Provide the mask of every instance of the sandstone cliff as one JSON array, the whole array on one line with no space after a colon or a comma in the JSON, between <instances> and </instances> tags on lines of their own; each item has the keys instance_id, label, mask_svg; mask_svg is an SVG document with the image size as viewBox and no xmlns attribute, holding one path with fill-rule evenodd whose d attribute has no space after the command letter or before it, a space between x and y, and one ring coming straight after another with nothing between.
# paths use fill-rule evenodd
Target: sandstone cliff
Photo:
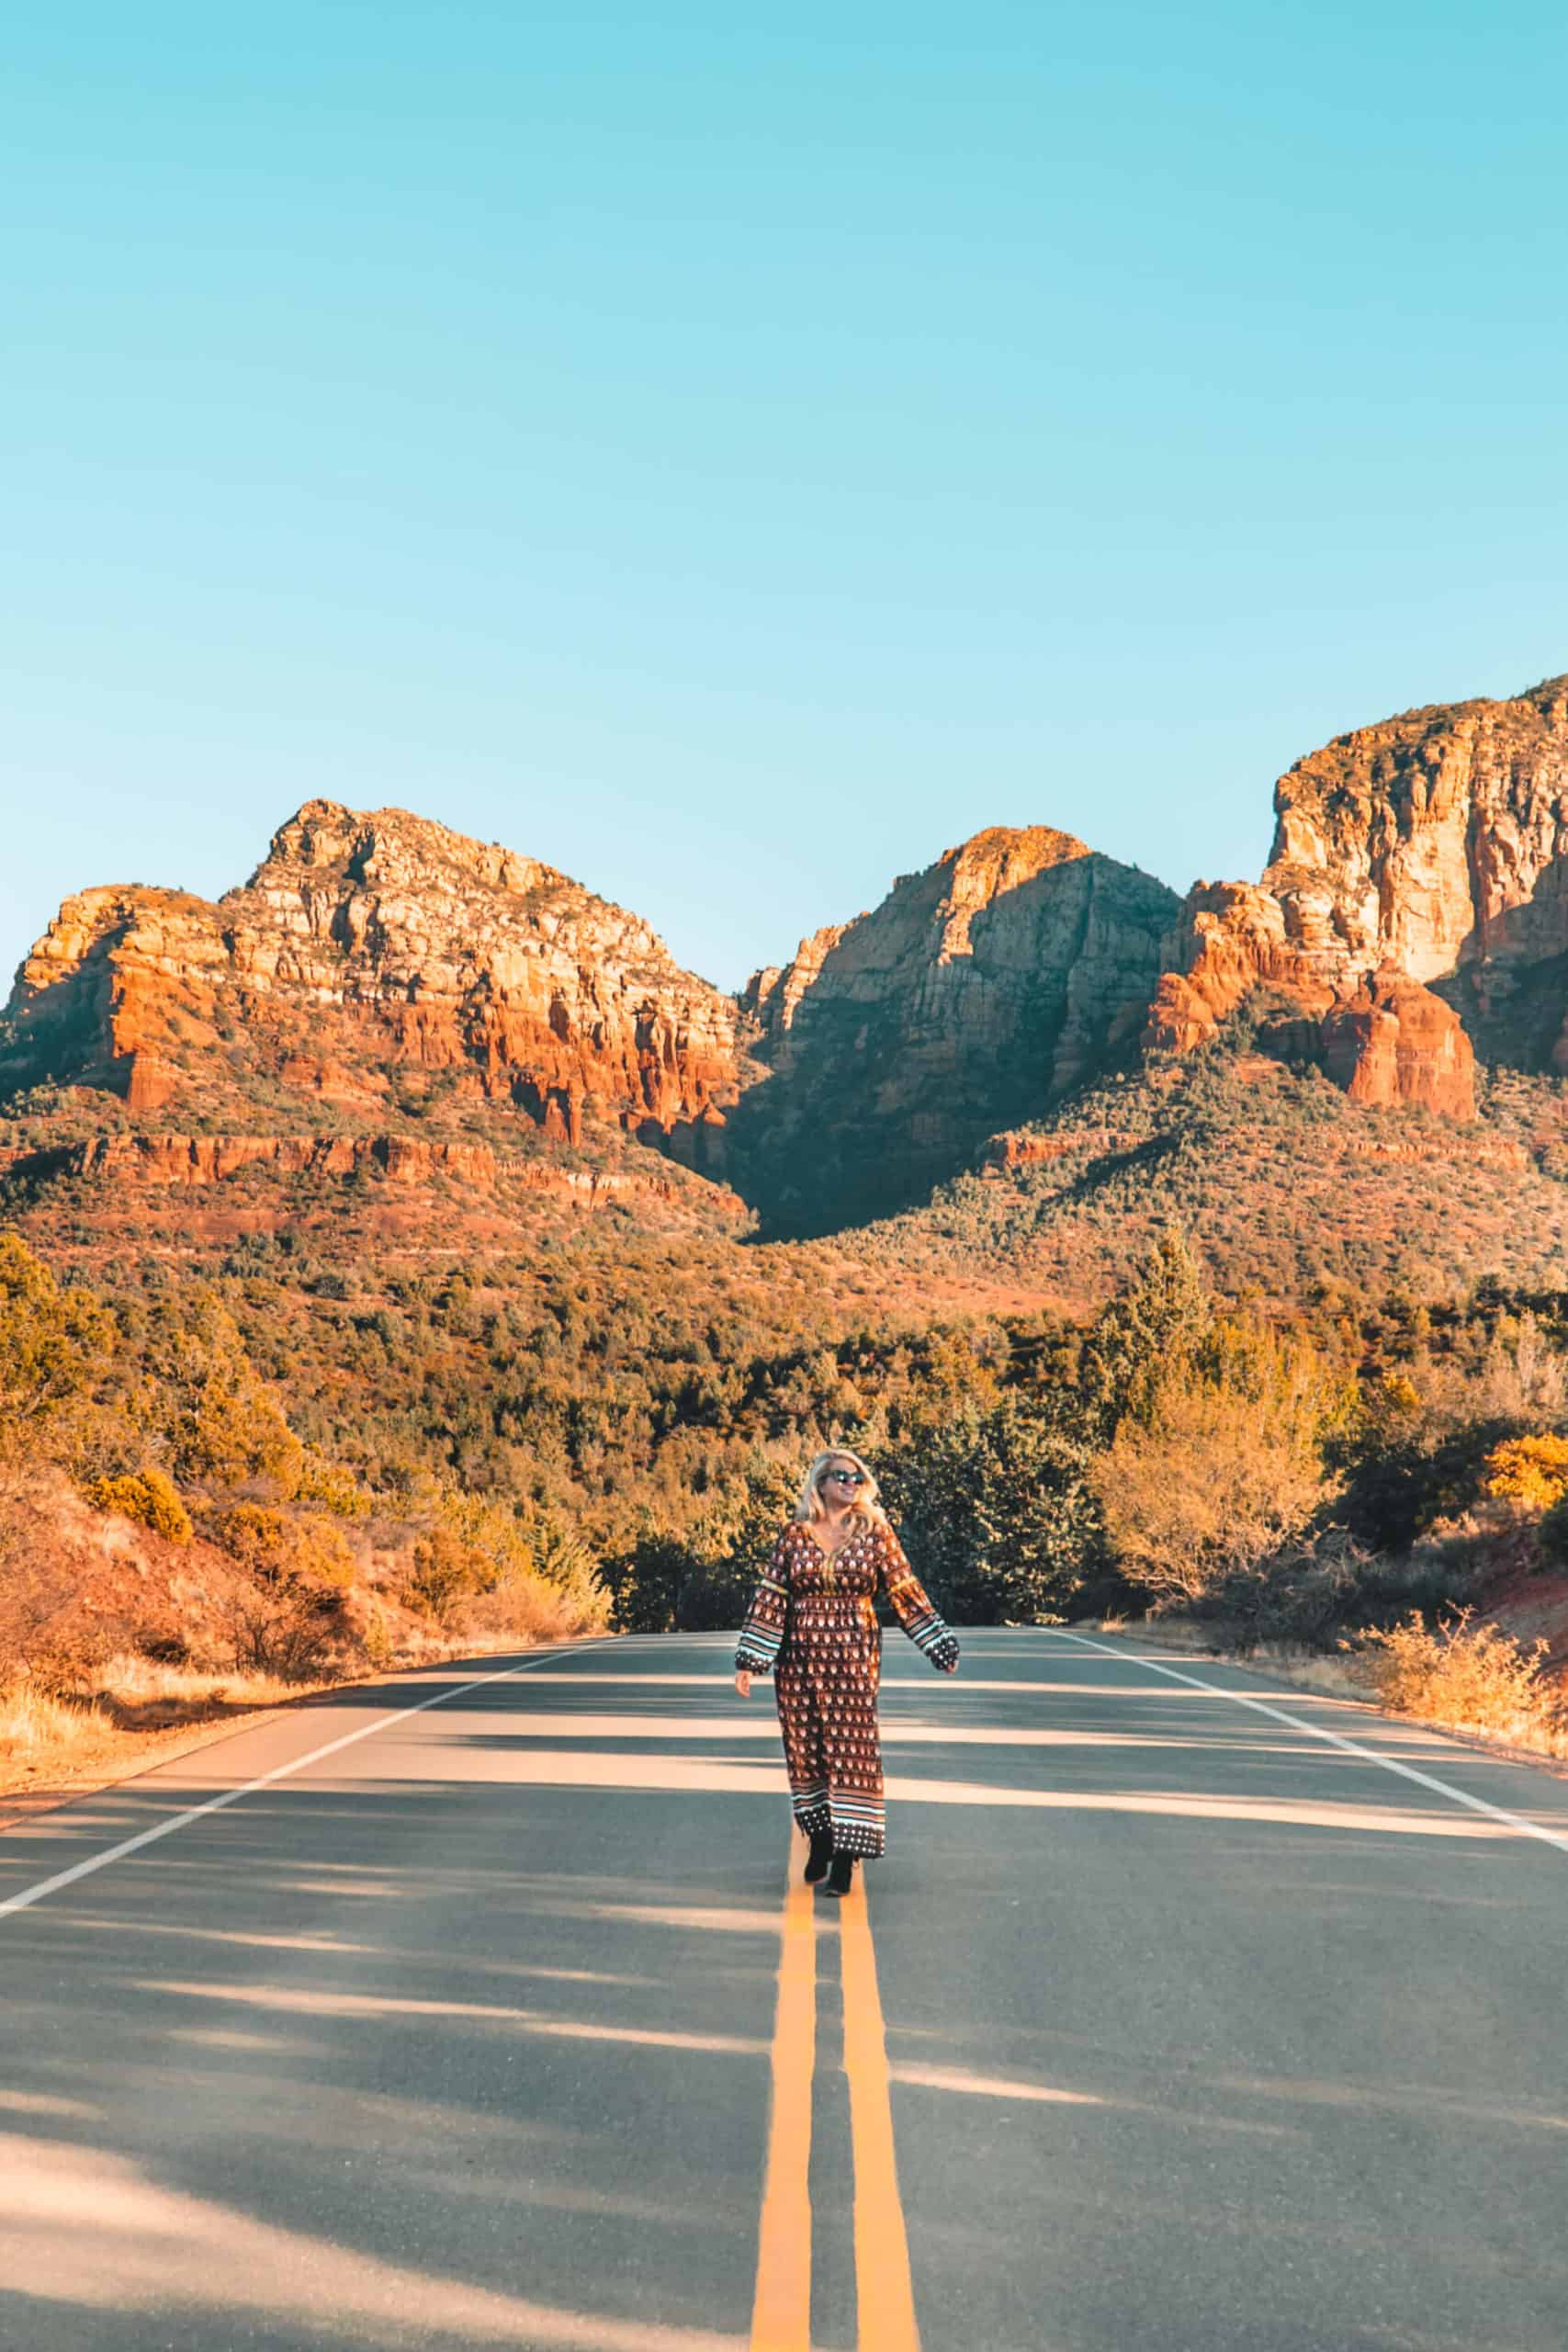
<instances>
[{"instance_id":1,"label":"sandstone cliff","mask_svg":"<svg viewBox=\"0 0 1568 2352\"><path fill-rule=\"evenodd\" d=\"M1463 1118L1473 1114L1473 1051L1526 1067L1568 1067L1562 1021L1568 1003L1568 679L1557 678L1513 699L1429 707L1343 735L1295 765L1278 784L1272 856L1259 885L1196 886L1165 952L1169 967L1156 994L1145 1036L1150 1048L1181 1052L1202 1039L1259 983L1283 996L1281 1035L1295 1052L1314 1055L1358 1100L1416 1102Z\"/></svg>"},{"instance_id":2,"label":"sandstone cliff","mask_svg":"<svg viewBox=\"0 0 1568 2352\"><path fill-rule=\"evenodd\" d=\"M1039 826L983 830L919 874L902 876L878 909L805 940L789 967L755 974L740 1000L761 1026L759 1053L770 1074L745 1094L726 1138L726 1161L745 1193L790 1227L812 1227L908 1201L965 1164L979 1143L1003 1125L1032 1116L1106 1063L1134 1052L1159 963L1159 939L1179 909L1174 894L1146 876L1092 853L1068 834Z\"/></svg>"},{"instance_id":3,"label":"sandstone cliff","mask_svg":"<svg viewBox=\"0 0 1568 2352\"><path fill-rule=\"evenodd\" d=\"M1263 1056L1324 1071L1356 1102L1474 1117L1476 1058L1568 1071L1568 678L1517 697L1424 709L1337 738L1280 779L1273 854L1258 883L1199 884L1186 900L1052 827L987 828L896 884L879 907L806 938L789 965L759 970L736 998L682 970L646 923L536 861L393 809L367 815L315 800L281 829L252 879L213 904L180 892L107 887L70 899L26 961L0 1032L0 1106L42 1079L76 1091L24 1115L12 1146L57 1151L115 1130L73 1174L205 1184L260 1158L294 1182L369 1167L392 1179L415 1145L438 1156L420 1170L478 1187L543 1184L510 1166L522 1148L590 1144L594 1184L624 1167L627 1203L649 1196L649 1144L709 1178L715 1215L728 1219L739 1193L774 1232L826 1230L913 1201L975 1161L1001 1177L1055 1151L1028 1131L1099 1076L1153 1054L1156 1080L1249 1000Z\"/></svg>"},{"instance_id":4,"label":"sandstone cliff","mask_svg":"<svg viewBox=\"0 0 1568 2352\"><path fill-rule=\"evenodd\" d=\"M441 1074L450 1099L502 1103L563 1141L581 1137L585 1112L633 1131L719 1119L736 1087L738 1010L734 1000L679 967L647 924L543 865L394 809L365 815L316 800L281 829L251 881L214 904L168 890L90 889L69 900L23 966L8 1012L12 1040L0 1067L0 1091L40 1078L115 1088L134 1110L156 1110L186 1092L333 1102L366 1112L386 1104L412 1071L416 1087Z\"/></svg>"}]
</instances>

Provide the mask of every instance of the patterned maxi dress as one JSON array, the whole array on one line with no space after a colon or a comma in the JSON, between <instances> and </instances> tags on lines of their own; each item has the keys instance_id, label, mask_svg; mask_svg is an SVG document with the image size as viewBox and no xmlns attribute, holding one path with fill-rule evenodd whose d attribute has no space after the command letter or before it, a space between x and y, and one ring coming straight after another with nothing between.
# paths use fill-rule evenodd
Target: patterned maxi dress
<instances>
[{"instance_id":1,"label":"patterned maxi dress","mask_svg":"<svg viewBox=\"0 0 1568 2352\"><path fill-rule=\"evenodd\" d=\"M735 1666L757 1675L773 1674L795 1821L807 1836L830 1829L835 1850L869 1858L885 1850L885 1804L876 1705L881 1667L881 1634L874 1602L886 1598L906 1633L938 1668L951 1671L958 1660L958 1642L928 1600L890 1526L872 1521L828 1558L804 1522L793 1521L781 1532L761 1577L739 1638Z\"/></svg>"}]
</instances>

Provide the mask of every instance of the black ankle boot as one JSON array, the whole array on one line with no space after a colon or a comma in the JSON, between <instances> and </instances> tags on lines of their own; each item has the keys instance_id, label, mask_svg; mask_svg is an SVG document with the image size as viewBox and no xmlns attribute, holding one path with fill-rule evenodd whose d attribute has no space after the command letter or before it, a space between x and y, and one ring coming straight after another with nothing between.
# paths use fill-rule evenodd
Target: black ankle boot
<instances>
[{"instance_id":1,"label":"black ankle boot","mask_svg":"<svg viewBox=\"0 0 1568 2352\"><path fill-rule=\"evenodd\" d=\"M841 1896L850 1893L855 1860L854 1855L840 1850L834 1853L827 1883L827 1891L831 1894Z\"/></svg>"},{"instance_id":2,"label":"black ankle boot","mask_svg":"<svg viewBox=\"0 0 1568 2352\"><path fill-rule=\"evenodd\" d=\"M820 1882L827 1874L833 1851L831 1831L811 1833L809 1853L803 1873L806 1883L815 1884Z\"/></svg>"}]
</instances>

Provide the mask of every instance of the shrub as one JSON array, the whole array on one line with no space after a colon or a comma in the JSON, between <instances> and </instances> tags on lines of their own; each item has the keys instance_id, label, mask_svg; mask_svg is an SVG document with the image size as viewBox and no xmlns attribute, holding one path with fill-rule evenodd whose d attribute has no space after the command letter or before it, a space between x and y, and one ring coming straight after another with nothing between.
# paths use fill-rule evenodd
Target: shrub
<instances>
[{"instance_id":1,"label":"shrub","mask_svg":"<svg viewBox=\"0 0 1568 2352\"><path fill-rule=\"evenodd\" d=\"M300 1461L295 1489L298 1499L318 1502L335 1517L354 1521L368 1519L372 1509L371 1499L348 1469L307 1447Z\"/></svg>"},{"instance_id":2,"label":"shrub","mask_svg":"<svg viewBox=\"0 0 1568 2352\"><path fill-rule=\"evenodd\" d=\"M1513 1499L1529 1510L1546 1511L1568 1495L1568 1439L1549 1432L1507 1439L1494 1448L1485 1460L1485 1491L1495 1498Z\"/></svg>"},{"instance_id":3,"label":"shrub","mask_svg":"<svg viewBox=\"0 0 1568 2352\"><path fill-rule=\"evenodd\" d=\"M755 1588L755 1574L751 1564L730 1559L700 1562L680 1579L674 1608L674 1626L681 1631L705 1631L738 1629L743 1622Z\"/></svg>"},{"instance_id":4,"label":"shrub","mask_svg":"<svg viewBox=\"0 0 1568 2352\"><path fill-rule=\"evenodd\" d=\"M403 1579L400 1596L406 1606L439 1623L446 1623L458 1601L491 1589L499 1580L493 1560L446 1528L438 1526L414 1544L412 1566Z\"/></svg>"},{"instance_id":5,"label":"shrub","mask_svg":"<svg viewBox=\"0 0 1568 2352\"><path fill-rule=\"evenodd\" d=\"M1009 1391L989 1410L956 1409L936 1421L912 1420L897 1451L875 1457L879 1484L916 1572L942 1612L958 1623L1058 1622L1100 1556L1100 1517L1089 1482L1090 1453L1074 1401L1054 1390L1032 1399Z\"/></svg>"},{"instance_id":6,"label":"shrub","mask_svg":"<svg viewBox=\"0 0 1568 2352\"><path fill-rule=\"evenodd\" d=\"M110 1317L90 1292L79 1287L63 1287L15 1232L0 1232L0 1421L37 1427L87 1387L96 1363L112 1347L115 1329Z\"/></svg>"},{"instance_id":7,"label":"shrub","mask_svg":"<svg viewBox=\"0 0 1568 2352\"><path fill-rule=\"evenodd\" d=\"M1339 1407L1336 1385L1321 1358L1304 1342L1277 1340L1263 1329L1238 1325L1218 1326L1203 1358L1191 1361L1153 1390L1140 1416L1127 1415L1090 1473L1113 1555L1130 1581L1156 1599L1192 1603L1263 1571L1266 1565L1303 1533L1325 1493L1320 1442L1325 1422Z\"/></svg>"},{"instance_id":8,"label":"shrub","mask_svg":"<svg viewBox=\"0 0 1568 2352\"><path fill-rule=\"evenodd\" d=\"M1564 1495L1542 1514L1537 1532L1542 1553L1547 1560L1559 1567L1568 1564L1568 1493Z\"/></svg>"},{"instance_id":9,"label":"shrub","mask_svg":"<svg viewBox=\"0 0 1568 2352\"><path fill-rule=\"evenodd\" d=\"M319 1596L309 1595L288 1586L270 1585L258 1579L231 1595L226 1609L234 1665L240 1670L275 1675L287 1682L320 1679L330 1668L335 1649L335 1611Z\"/></svg>"},{"instance_id":10,"label":"shrub","mask_svg":"<svg viewBox=\"0 0 1568 2352\"><path fill-rule=\"evenodd\" d=\"M604 1562L615 1627L618 1632L666 1632L674 1628L680 1595L686 1582L700 1572L701 1566L685 1538L656 1527L645 1527Z\"/></svg>"},{"instance_id":11,"label":"shrub","mask_svg":"<svg viewBox=\"0 0 1568 2352\"><path fill-rule=\"evenodd\" d=\"M265 1506L244 1502L215 1516L209 1524L215 1542L266 1585L293 1588L305 1594L329 1594L344 1589L354 1580L355 1560L339 1529L328 1520L307 1515L297 1515Z\"/></svg>"},{"instance_id":12,"label":"shrub","mask_svg":"<svg viewBox=\"0 0 1568 2352\"><path fill-rule=\"evenodd\" d=\"M1374 1656L1373 1684L1381 1702L1392 1711L1455 1727L1521 1736L1560 1736L1568 1726L1563 1702L1544 1670L1548 1646L1540 1641L1527 1648L1493 1622L1475 1623L1469 1606L1443 1624L1429 1627L1418 1611L1391 1630L1370 1632L1362 1638Z\"/></svg>"},{"instance_id":13,"label":"shrub","mask_svg":"<svg viewBox=\"0 0 1568 2352\"><path fill-rule=\"evenodd\" d=\"M94 1479L85 1489L86 1499L98 1510L116 1513L144 1526L179 1545L188 1544L194 1532L192 1520L172 1481L155 1467L117 1476L107 1476Z\"/></svg>"},{"instance_id":14,"label":"shrub","mask_svg":"<svg viewBox=\"0 0 1568 2352\"><path fill-rule=\"evenodd\" d=\"M1238 1565L1215 1579L1200 1600L1196 1613L1221 1621L1234 1647L1246 1651L1267 1640L1325 1649L1332 1647L1375 1562L1343 1528L1331 1527L1295 1539L1254 1563Z\"/></svg>"},{"instance_id":15,"label":"shrub","mask_svg":"<svg viewBox=\"0 0 1568 2352\"><path fill-rule=\"evenodd\" d=\"M585 1619L581 1605L570 1593L534 1576L521 1576L507 1579L462 1605L457 1614L458 1629L465 1634L533 1642L554 1640L600 1629L603 1611Z\"/></svg>"},{"instance_id":16,"label":"shrub","mask_svg":"<svg viewBox=\"0 0 1568 2352\"><path fill-rule=\"evenodd\" d=\"M1488 1419L1464 1422L1449 1429L1414 1426L1384 1442L1363 1427L1329 1449L1329 1457L1348 1473L1337 1510L1359 1538L1379 1551L1404 1552L1440 1521L1458 1518L1474 1506L1481 1495L1486 1464L1506 1433L1506 1425Z\"/></svg>"}]
</instances>

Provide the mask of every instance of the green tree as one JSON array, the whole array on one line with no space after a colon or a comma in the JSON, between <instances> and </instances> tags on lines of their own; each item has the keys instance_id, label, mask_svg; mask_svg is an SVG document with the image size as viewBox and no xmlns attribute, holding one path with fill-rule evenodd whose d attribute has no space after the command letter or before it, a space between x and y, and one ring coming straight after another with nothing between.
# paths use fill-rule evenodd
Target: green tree
<instances>
[{"instance_id":1,"label":"green tree","mask_svg":"<svg viewBox=\"0 0 1568 2352\"><path fill-rule=\"evenodd\" d=\"M1108 1442L1126 1417L1146 1418L1155 1391L1179 1374L1213 1329L1213 1305L1198 1263L1179 1229L1168 1227L1148 1257L1138 1283L1098 1315L1082 1351L1081 1389L1084 1402Z\"/></svg>"},{"instance_id":2,"label":"green tree","mask_svg":"<svg viewBox=\"0 0 1568 2352\"><path fill-rule=\"evenodd\" d=\"M113 1319L95 1295L83 1286L63 1286L15 1232L0 1233L0 1423L34 1428L85 1392L116 1342Z\"/></svg>"},{"instance_id":3,"label":"green tree","mask_svg":"<svg viewBox=\"0 0 1568 2352\"><path fill-rule=\"evenodd\" d=\"M635 1532L630 1541L615 1548L604 1561L604 1576L612 1599L613 1623L617 1632L666 1632L673 1629L682 1587L699 1566L687 1538L648 1519Z\"/></svg>"},{"instance_id":4,"label":"green tree","mask_svg":"<svg viewBox=\"0 0 1568 2352\"><path fill-rule=\"evenodd\" d=\"M176 1476L215 1487L235 1487L259 1478L286 1498L297 1493L305 1464L304 1449L289 1427L279 1402L249 1357L234 1320L213 1289L203 1286L156 1310L148 1322L142 1357L155 1386L143 1406L172 1448Z\"/></svg>"},{"instance_id":5,"label":"green tree","mask_svg":"<svg viewBox=\"0 0 1568 2352\"><path fill-rule=\"evenodd\" d=\"M944 1419L911 1429L909 1444L877 1465L879 1480L916 1569L940 1608L957 1623L1057 1622L1068 1611L1100 1560L1099 1510L1088 1478L1093 1452L1075 1398L1053 1389L1034 1398L1008 1392L986 1410L970 1405Z\"/></svg>"},{"instance_id":6,"label":"green tree","mask_svg":"<svg viewBox=\"0 0 1568 2352\"><path fill-rule=\"evenodd\" d=\"M719 1521L710 1514L695 1532L689 1566L677 1592L674 1623L682 1630L716 1630L741 1626L757 1579L784 1523L793 1516L798 1496L794 1474L755 1453L747 1464L739 1505Z\"/></svg>"}]
</instances>

